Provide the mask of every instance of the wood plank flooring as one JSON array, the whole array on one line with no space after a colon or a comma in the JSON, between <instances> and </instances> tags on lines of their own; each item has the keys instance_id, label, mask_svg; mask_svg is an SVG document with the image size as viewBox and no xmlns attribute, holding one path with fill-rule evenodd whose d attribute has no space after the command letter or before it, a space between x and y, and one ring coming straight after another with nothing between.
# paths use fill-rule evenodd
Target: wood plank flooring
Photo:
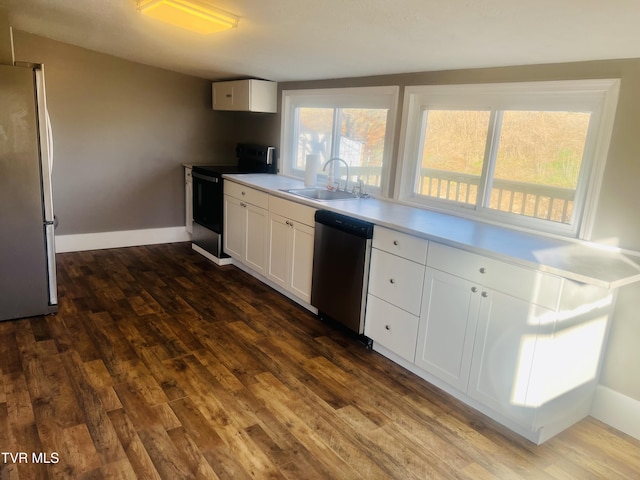
<instances>
[{"instance_id":1,"label":"wood plank flooring","mask_svg":"<svg viewBox=\"0 0 640 480\"><path fill-rule=\"evenodd\" d=\"M539 448L456 401L304 310L235 267L217 267L192 251L188 243L58 254L60 312L56 315L0 323L0 451L0 479L396 479L632 479L640 476L640 443L589 417ZM12 461L9 452L19 459L20 451L28 455L28 461ZM36 460L58 463L34 463L33 453L47 455Z\"/></svg>"}]
</instances>

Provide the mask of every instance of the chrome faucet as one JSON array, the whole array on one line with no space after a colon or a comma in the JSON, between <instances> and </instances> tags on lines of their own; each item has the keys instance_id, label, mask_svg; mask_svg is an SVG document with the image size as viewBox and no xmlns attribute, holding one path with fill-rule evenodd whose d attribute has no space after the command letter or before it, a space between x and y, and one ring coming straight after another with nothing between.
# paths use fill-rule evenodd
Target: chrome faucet
<instances>
[{"instance_id":1,"label":"chrome faucet","mask_svg":"<svg viewBox=\"0 0 640 480\"><path fill-rule=\"evenodd\" d=\"M344 191L346 192L348 188L349 174L349 166L346 161L338 157L334 157L328 160L327 160L323 167L323 171L325 171L328 165L333 162L337 161L341 162L345 165L346 169L346 175ZM339 186L339 181L338 183L338 188Z\"/></svg>"}]
</instances>

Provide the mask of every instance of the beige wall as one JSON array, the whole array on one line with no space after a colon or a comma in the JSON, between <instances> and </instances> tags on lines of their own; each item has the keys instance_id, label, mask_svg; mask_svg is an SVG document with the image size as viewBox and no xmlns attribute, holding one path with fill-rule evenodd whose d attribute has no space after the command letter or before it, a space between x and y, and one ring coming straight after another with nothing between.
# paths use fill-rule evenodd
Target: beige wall
<instances>
[{"instance_id":1,"label":"beige wall","mask_svg":"<svg viewBox=\"0 0 640 480\"><path fill-rule=\"evenodd\" d=\"M613 241L622 248L640 251L640 220L638 215L640 167L640 59L634 59L485 69L417 73L371 77L302 82L291 82L280 84L278 89L318 88L385 85L398 85L402 87L410 85L470 83L605 78L621 78L621 88L615 123L597 213L593 236L594 241ZM621 289L611 330L601 383L640 402L640 283ZM399 138L399 124L398 120L393 158L397 158ZM278 132L269 139L273 144L280 144L279 132L272 124L271 129ZM280 122L279 115L272 122Z\"/></svg>"},{"instance_id":2,"label":"beige wall","mask_svg":"<svg viewBox=\"0 0 640 480\"><path fill-rule=\"evenodd\" d=\"M205 80L135 63L22 32L15 32L16 61L44 63L48 104L53 128L55 161L53 171L54 205L60 223L57 234L61 235L156 228L184 225L184 189L182 163L235 163L234 147L238 140L251 141L262 132L259 117L226 112L214 112L211 108L211 83Z\"/></svg>"}]
</instances>

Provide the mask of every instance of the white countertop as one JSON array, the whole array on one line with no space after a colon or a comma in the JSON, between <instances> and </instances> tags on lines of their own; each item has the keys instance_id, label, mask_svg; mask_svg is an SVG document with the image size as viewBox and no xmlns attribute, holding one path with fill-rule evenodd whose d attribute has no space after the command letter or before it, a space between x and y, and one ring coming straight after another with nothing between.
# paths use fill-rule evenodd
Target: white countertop
<instances>
[{"instance_id":1,"label":"white countertop","mask_svg":"<svg viewBox=\"0 0 640 480\"><path fill-rule=\"evenodd\" d=\"M404 205L390 201L372 198L322 201L316 201L281 191L305 187L301 181L279 175L259 174L232 174L223 177L271 194L317 208L338 212L406 233L473 252L534 268L577 281L609 288L617 288L640 280L640 258L631 256L583 242L568 241L519 231L459 217Z\"/></svg>"}]
</instances>

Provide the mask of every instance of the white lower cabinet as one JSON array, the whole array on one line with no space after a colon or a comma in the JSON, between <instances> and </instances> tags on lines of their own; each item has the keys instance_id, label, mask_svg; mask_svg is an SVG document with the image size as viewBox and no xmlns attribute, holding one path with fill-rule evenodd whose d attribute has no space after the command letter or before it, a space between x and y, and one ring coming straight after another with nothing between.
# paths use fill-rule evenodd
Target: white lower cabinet
<instances>
[{"instance_id":1,"label":"white lower cabinet","mask_svg":"<svg viewBox=\"0 0 640 480\"><path fill-rule=\"evenodd\" d=\"M531 388L530 380L533 366L536 362L548 362L544 349L539 348L539 329L542 322L553 332L558 318L563 314L558 311L564 288L569 282L558 277L439 244L432 244L428 256L425 277L425 288L418 340L416 364L500 415L531 431L535 430L538 419L537 407L527 395L536 395Z\"/></svg>"},{"instance_id":2,"label":"white lower cabinet","mask_svg":"<svg viewBox=\"0 0 640 480\"><path fill-rule=\"evenodd\" d=\"M240 261L244 261L245 253L246 221L246 210L242 205L242 201L228 195L224 195L224 251L233 258Z\"/></svg>"},{"instance_id":3,"label":"white lower cabinet","mask_svg":"<svg viewBox=\"0 0 640 480\"><path fill-rule=\"evenodd\" d=\"M404 359L413 363L415 353L416 340L422 295L422 287L428 244L426 240L375 225L372 250L364 334L378 344Z\"/></svg>"},{"instance_id":4,"label":"white lower cabinet","mask_svg":"<svg viewBox=\"0 0 640 480\"><path fill-rule=\"evenodd\" d=\"M544 352L537 349L540 321L555 323L555 316L553 311L518 298L485 287L482 291L467 394L502 415L522 425L534 429L538 404L531 403L528 399L532 367L535 361L543 360Z\"/></svg>"},{"instance_id":5,"label":"white lower cabinet","mask_svg":"<svg viewBox=\"0 0 640 480\"><path fill-rule=\"evenodd\" d=\"M267 219L267 210L247 203L246 210L246 219L245 254L244 263L258 273L265 274L267 255L266 245Z\"/></svg>"},{"instance_id":6,"label":"white lower cabinet","mask_svg":"<svg viewBox=\"0 0 640 480\"><path fill-rule=\"evenodd\" d=\"M311 292L314 234L314 208L283 199L225 179L224 214L224 251L233 258L255 273L292 294L292 298L309 305Z\"/></svg>"},{"instance_id":7,"label":"white lower cabinet","mask_svg":"<svg viewBox=\"0 0 640 480\"><path fill-rule=\"evenodd\" d=\"M533 428L535 409L526 406L526 397L534 354L540 318L552 319L553 311L524 300L496 291L462 278L428 267L425 274L425 289L414 364L504 416L528 428Z\"/></svg>"},{"instance_id":8,"label":"white lower cabinet","mask_svg":"<svg viewBox=\"0 0 640 480\"><path fill-rule=\"evenodd\" d=\"M417 338L415 364L421 368L460 390L465 391L467 386L472 358L478 313L481 296L478 288L474 283L438 270L427 267L425 271L424 288L419 328Z\"/></svg>"},{"instance_id":9,"label":"white lower cabinet","mask_svg":"<svg viewBox=\"0 0 640 480\"><path fill-rule=\"evenodd\" d=\"M314 229L313 227L274 213L269 212L268 245L269 243L267 278L289 291L305 302L310 303L313 255Z\"/></svg>"},{"instance_id":10,"label":"white lower cabinet","mask_svg":"<svg viewBox=\"0 0 640 480\"><path fill-rule=\"evenodd\" d=\"M413 317L409 312L370 294L365 333L393 357L419 375L534 442L541 443L589 414L591 402L598 380L602 355L614 298L613 292L436 243L429 242L419 317ZM415 356L408 336L415 331ZM413 325L411 316L417 321L417 330Z\"/></svg>"},{"instance_id":11,"label":"white lower cabinet","mask_svg":"<svg viewBox=\"0 0 640 480\"><path fill-rule=\"evenodd\" d=\"M264 207L268 206L268 195L262 192L225 181L224 210L224 251L233 258L241 262L259 274L264 275L267 262L267 230L268 210Z\"/></svg>"}]
</instances>

